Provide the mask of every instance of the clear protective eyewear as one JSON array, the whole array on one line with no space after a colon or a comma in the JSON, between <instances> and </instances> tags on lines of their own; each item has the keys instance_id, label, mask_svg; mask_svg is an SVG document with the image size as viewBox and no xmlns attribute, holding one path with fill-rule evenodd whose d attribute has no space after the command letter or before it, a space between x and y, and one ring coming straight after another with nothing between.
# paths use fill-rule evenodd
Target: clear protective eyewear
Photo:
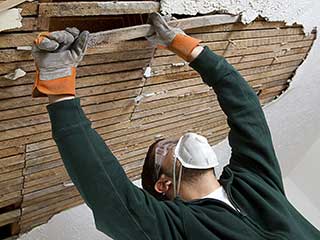
<instances>
[{"instance_id":1,"label":"clear protective eyewear","mask_svg":"<svg viewBox=\"0 0 320 240\"><path fill-rule=\"evenodd\" d=\"M156 146L155 153L155 167L156 179L160 178L159 177L160 171L164 160L167 156L168 153L171 148L175 148L179 140L180 139L174 138L168 138L170 139L165 139L158 142ZM179 192L181 179L182 171L182 166L180 166L179 174L178 183L176 183L176 164L177 158L174 153L176 151L172 151L173 153L173 157L172 155L173 161L173 175L172 173L173 179L173 183L174 197L176 197L178 192Z\"/></svg>"}]
</instances>

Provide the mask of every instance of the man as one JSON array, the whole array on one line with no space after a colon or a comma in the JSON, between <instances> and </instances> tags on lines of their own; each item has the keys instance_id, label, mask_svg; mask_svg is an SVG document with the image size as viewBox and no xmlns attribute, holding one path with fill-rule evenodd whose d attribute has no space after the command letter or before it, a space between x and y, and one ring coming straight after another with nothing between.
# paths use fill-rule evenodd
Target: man
<instances>
[{"instance_id":1,"label":"man","mask_svg":"<svg viewBox=\"0 0 320 240\"><path fill-rule=\"evenodd\" d=\"M215 177L214 168L217 164L214 153L205 138L194 133L187 134L178 139L161 139L150 146L143 169L142 178L144 190L138 188L129 181L122 168L101 137L91 128L91 124L83 112L78 98L74 98L75 92L74 88L76 67L83 57L88 39L88 32L79 33L76 28L40 35L36 40L33 52L38 70L33 92L34 97L49 95L50 104L47 106L52 124L52 132L67 170L88 206L92 209L97 229L116 239L159 239L163 240L178 239L213 240L217 239L230 240L252 239L257 240L267 239L280 240L313 240L320 239L320 234L288 201L285 195L279 166L273 147L270 133L256 94L236 70L221 57L216 55L206 47L199 46L199 41L184 34L182 30L169 27L159 14L154 13L149 17L154 30L148 38L153 43L163 45L189 62L191 67L199 72L204 82L213 88L223 111L227 115L230 128L229 141L232 148L232 154L229 165L225 167L219 180Z\"/></svg>"}]
</instances>

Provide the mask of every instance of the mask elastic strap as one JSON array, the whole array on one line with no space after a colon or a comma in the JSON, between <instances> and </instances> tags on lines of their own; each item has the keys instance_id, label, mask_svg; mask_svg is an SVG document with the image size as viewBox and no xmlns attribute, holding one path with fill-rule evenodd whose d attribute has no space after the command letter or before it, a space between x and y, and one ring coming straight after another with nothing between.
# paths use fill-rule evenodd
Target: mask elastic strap
<instances>
[{"instance_id":1,"label":"mask elastic strap","mask_svg":"<svg viewBox=\"0 0 320 240\"><path fill-rule=\"evenodd\" d=\"M176 159L178 158L174 157L173 166L173 184L174 198L177 196L176 181Z\"/></svg>"},{"instance_id":2,"label":"mask elastic strap","mask_svg":"<svg viewBox=\"0 0 320 240\"><path fill-rule=\"evenodd\" d=\"M177 194L179 194L180 190L181 181L182 173L182 165L180 165L179 174L178 179L177 190Z\"/></svg>"},{"instance_id":3,"label":"mask elastic strap","mask_svg":"<svg viewBox=\"0 0 320 240\"><path fill-rule=\"evenodd\" d=\"M178 184L176 181L176 163L177 159L178 158L174 157L173 170L173 186L174 194L174 198L179 194L181 182L182 174L182 165L180 166L178 178Z\"/></svg>"}]
</instances>

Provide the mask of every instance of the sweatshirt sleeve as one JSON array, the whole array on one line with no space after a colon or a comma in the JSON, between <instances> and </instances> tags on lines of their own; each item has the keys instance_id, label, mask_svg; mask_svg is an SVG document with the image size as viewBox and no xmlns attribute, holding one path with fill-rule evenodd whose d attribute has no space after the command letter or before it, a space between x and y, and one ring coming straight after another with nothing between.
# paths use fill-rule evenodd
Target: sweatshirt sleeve
<instances>
[{"instance_id":1,"label":"sweatshirt sleeve","mask_svg":"<svg viewBox=\"0 0 320 240\"><path fill-rule=\"evenodd\" d=\"M215 54L206 46L201 54L189 65L199 72L204 82L212 87L217 96L220 105L222 109L227 116L227 121L230 128L229 137L229 143L232 149L232 154L229 167L244 169L257 174L268 182L270 182L279 190L283 192L283 186L280 168L273 146L271 135L262 109L257 95L236 69L231 65L222 57Z\"/></svg>"},{"instance_id":2,"label":"sweatshirt sleeve","mask_svg":"<svg viewBox=\"0 0 320 240\"><path fill-rule=\"evenodd\" d=\"M67 100L51 104L47 106L52 126L52 134L69 175L79 191L86 203L91 209L94 216L97 229L108 235L114 239L172 239L173 234L170 231L168 221L169 218L172 224L179 228L181 224L179 219L174 213L174 205L170 207L164 202L160 202L143 190L135 186L127 177L124 171L116 158L112 153L98 133L91 127L91 123L86 117L81 107L79 97L71 100Z\"/></svg>"}]
</instances>

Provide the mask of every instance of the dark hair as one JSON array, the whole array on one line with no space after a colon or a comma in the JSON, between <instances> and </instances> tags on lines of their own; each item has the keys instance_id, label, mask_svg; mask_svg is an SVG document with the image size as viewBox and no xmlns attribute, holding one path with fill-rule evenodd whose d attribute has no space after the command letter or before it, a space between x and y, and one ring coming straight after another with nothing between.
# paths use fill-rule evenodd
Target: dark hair
<instances>
[{"instance_id":1,"label":"dark hair","mask_svg":"<svg viewBox=\"0 0 320 240\"><path fill-rule=\"evenodd\" d=\"M159 199L161 199L164 197L154 189L154 186L158 179L158 177L156 173L155 164L155 147L157 143L164 139L159 139L149 146L148 152L147 152L144 163L141 175L142 185L143 189L144 189L148 192L154 196ZM162 174L161 169L160 170L159 176Z\"/></svg>"},{"instance_id":2,"label":"dark hair","mask_svg":"<svg viewBox=\"0 0 320 240\"><path fill-rule=\"evenodd\" d=\"M161 167L158 176L157 175L155 167L155 153L156 145L159 141L163 140L163 138L156 141L149 146L144 163L141 175L142 185L143 189L144 189L159 200L165 200L164 196L156 191L154 187L159 177L163 173L170 177L173 177L172 174L173 169L171 168L165 172ZM182 174L181 181L191 183L195 183L199 178L201 176L205 174L209 171L213 171L215 176L214 168L208 169L189 169L182 166ZM176 169L176 173L177 179L179 174L179 166ZM180 165L179 161L177 161L177 165Z\"/></svg>"}]
</instances>

